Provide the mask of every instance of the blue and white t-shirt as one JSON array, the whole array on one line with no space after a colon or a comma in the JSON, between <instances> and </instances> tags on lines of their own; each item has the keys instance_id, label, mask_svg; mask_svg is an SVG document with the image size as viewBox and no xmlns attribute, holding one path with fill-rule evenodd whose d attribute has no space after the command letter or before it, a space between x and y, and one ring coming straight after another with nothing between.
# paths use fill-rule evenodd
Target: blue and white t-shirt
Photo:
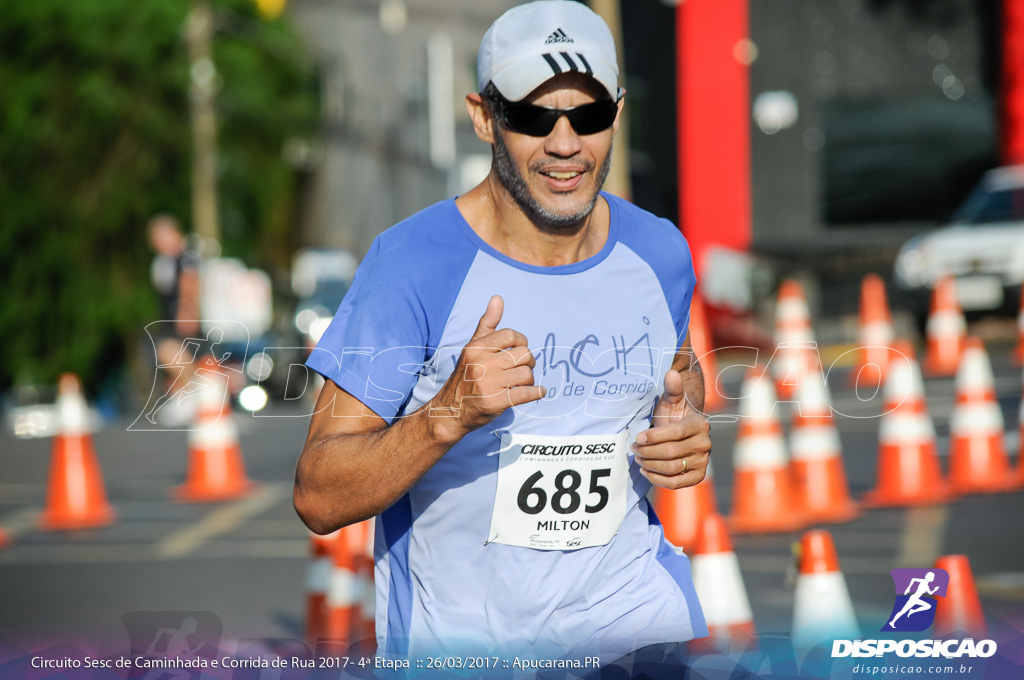
<instances>
[{"instance_id":1,"label":"blue and white t-shirt","mask_svg":"<svg viewBox=\"0 0 1024 680\"><path fill-rule=\"evenodd\" d=\"M573 444L621 436L624 449L649 423L649 417L675 353L685 337L695 279L687 242L673 225L611 195L603 194L610 207L609 237L600 252L578 263L548 267L523 264L493 249L471 229L452 200L439 203L390 228L375 240L336 316L307 363L391 423L423 406L443 386L493 294L504 298L504 312L499 326L524 333L536 358L535 383L550 388L547 398L511 409L451 448L407 494L377 518L375 542L378 640L383 652L399 654L471 647L496 653L500 650L624 651L659 642L681 641L708 634L692 583L688 559L671 548L645 497L651 486L629 454L617 471L572 466ZM502 540L493 529L495 498L502 495L525 513L516 519L529 527L529 536ZM536 470L511 482L513 466L506 467L510 434L532 445ZM585 536L565 533L609 515L610 505L618 508L610 536L587 548L552 549L583 544ZM616 475L622 483L622 497L609 502L609 490Z\"/></svg>"}]
</instances>

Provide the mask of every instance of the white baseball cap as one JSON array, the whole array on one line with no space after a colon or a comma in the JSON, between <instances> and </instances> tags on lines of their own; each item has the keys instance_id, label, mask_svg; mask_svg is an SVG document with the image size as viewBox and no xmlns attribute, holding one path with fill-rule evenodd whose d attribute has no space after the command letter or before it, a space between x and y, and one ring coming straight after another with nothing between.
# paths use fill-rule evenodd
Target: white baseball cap
<instances>
[{"instance_id":1,"label":"white baseball cap","mask_svg":"<svg viewBox=\"0 0 1024 680\"><path fill-rule=\"evenodd\" d=\"M583 4L569 0L540 0L513 7L497 19L483 36L478 55L478 78L481 91L490 81L508 101L519 101L549 79L562 73L580 72L595 78L607 91L613 100L617 97L618 69L614 39L603 19Z\"/></svg>"}]
</instances>

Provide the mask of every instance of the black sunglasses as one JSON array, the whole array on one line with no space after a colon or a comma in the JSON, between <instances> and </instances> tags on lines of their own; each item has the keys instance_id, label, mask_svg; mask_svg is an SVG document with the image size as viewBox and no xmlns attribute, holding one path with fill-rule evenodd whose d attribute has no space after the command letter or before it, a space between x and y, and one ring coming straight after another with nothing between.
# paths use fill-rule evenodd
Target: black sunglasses
<instances>
[{"instance_id":1,"label":"black sunglasses","mask_svg":"<svg viewBox=\"0 0 1024 680\"><path fill-rule=\"evenodd\" d=\"M620 88L616 100L604 100L566 109L549 108L530 104L509 101L499 96L488 96L490 100L496 104L498 117L504 126L510 131L536 137L546 136L550 134L561 116L566 116L575 132L580 135L592 135L612 127L618 111L618 103L624 94L624 90Z\"/></svg>"}]
</instances>

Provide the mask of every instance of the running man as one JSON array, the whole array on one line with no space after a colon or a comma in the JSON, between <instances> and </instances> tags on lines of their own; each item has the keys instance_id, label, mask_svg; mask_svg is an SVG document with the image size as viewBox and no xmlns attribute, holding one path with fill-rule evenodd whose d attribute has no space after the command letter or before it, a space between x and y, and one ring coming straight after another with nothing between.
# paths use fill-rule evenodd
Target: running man
<instances>
[{"instance_id":1,"label":"running man","mask_svg":"<svg viewBox=\"0 0 1024 680\"><path fill-rule=\"evenodd\" d=\"M932 595L940 589L938 585L931 589L927 586L934 581L935 577L934 572L929 571L924 578L917 578L911 579L903 595L908 595L913 588L915 583L918 584L916 592L908 599L902 609L893 618L888 624L890 628L894 628L895 621L905 614L908 618L915 613L931 609L934 605L932 602L922 599L924 595Z\"/></svg>"},{"instance_id":2,"label":"running man","mask_svg":"<svg viewBox=\"0 0 1024 680\"><path fill-rule=\"evenodd\" d=\"M708 635L686 557L669 545L646 497L653 484L674 490L703 480L712 444L703 408L703 376L691 357L687 329L695 277L687 243L674 225L602 191L623 106L613 38L605 23L582 3L551 0L517 6L500 17L483 37L478 60L479 91L465 97L477 136L492 146L492 168L483 182L462 196L436 204L387 230L374 241L331 325L306 363L326 378L297 468L293 504L310 529L321 534L375 516L376 634L381 653L422 659L429 653L466 650L508 658L525 651L541 657L624 654L640 648L659 660L685 640Z\"/></svg>"}]
</instances>

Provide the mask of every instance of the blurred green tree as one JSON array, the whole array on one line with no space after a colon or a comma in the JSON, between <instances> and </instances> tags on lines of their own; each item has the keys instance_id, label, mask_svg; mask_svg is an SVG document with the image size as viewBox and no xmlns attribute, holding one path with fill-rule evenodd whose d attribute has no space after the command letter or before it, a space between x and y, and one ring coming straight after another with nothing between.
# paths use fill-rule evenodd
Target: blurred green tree
<instances>
[{"instance_id":1,"label":"blurred green tree","mask_svg":"<svg viewBox=\"0 0 1024 680\"><path fill-rule=\"evenodd\" d=\"M149 279L145 223L156 211L176 214L187 228L190 215L191 142L187 95L189 68L183 28L190 3L180 0L6 0L0 16L0 330L4 357L0 362L0 390L18 383L51 383L61 371L75 371L92 387L113 379L139 341L144 325L156 318L158 306ZM224 254L258 262L288 262L297 176L281 157L285 139L314 136L318 128L317 76L298 39L283 21L261 19L252 0L213 0L217 27L214 56L220 80L218 99L220 163L219 185Z\"/></svg>"}]
</instances>

